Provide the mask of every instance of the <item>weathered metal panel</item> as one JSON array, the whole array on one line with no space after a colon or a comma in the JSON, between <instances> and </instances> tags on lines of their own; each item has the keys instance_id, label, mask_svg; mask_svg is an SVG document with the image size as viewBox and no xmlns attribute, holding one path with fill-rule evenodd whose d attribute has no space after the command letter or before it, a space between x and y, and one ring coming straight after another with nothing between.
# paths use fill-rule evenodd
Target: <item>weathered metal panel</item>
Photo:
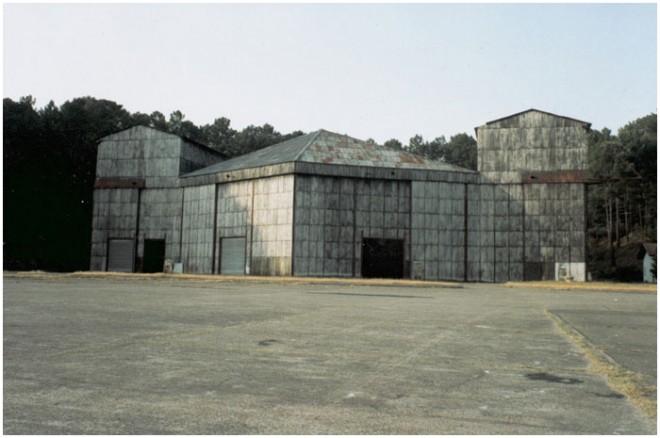
<instances>
[{"instance_id":1,"label":"weathered metal panel","mask_svg":"<svg viewBox=\"0 0 660 438\"><path fill-rule=\"evenodd\" d=\"M90 265L91 270L105 270L107 263L107 238L118 238L135 239L138 205L137 200L138 189L130 188L120 188L100 189L94 191L93 225L92 234L93 238Z\"/></svg>"},{"instance_id":2,"label":"weathered metal panel","mask_svg":"<svg viewBox=\"0 0 660 438\"><path fill-rule=\"evenodd\" d=\"M515 176L516 171L529 172L578 171L587 169L586 155L587 123L536 111L531 111L524 114L515 115L508 118L490 123L477 129L479 156L479 169L487 180L503 182L516 182L521 180ZM552 182L565 182L561 180ZM549 173L546 177L552 177Z\"/></svg>"},{"instance_id":3,"label":"weathered metal panel","mask_svg":"<svg viewBox=\"0 0 660 438\"><path fill-rule=\"evenodd\" d=\"M215 194L216 190L214 185L204 186L184 189L183 198L183 214L180 246L182 250L181 260L183 264L184 272L195 273L213 273L213 232L215 205Z\"/></svg>"},{"instance_id":4,"label":"weathered metal panel","mask_svg":"<svg viewBox=\"0 0 660 438\"><path fill-rule=\"evenodd\" d=\"M183 189L177 188L166 188L162 189L151 189L142 191L140 197L140 213L138 257L143 257L144 240L149 239L162 239L166 241L165 252L165 258L176 261L180 261L180 236L182 212L182 203Z\"/></svg>"},{"instance_id":5,"label":"weathered metal panel","mask_svg":"<svg viewBox=\"0 0 660 438\"><path fill-rule=\"evenodd\" d=\"M302 241L311 249L305 253L306 263L295 263L295 275L317 275L346 276L361 275L361 249L362 236L380 238L402 238L409 229L410 223L408 211L410 203L410 190L408 182L399 181L362 180L331 177L298 175L296 186L296 198L304 198L300 208L296 210L295 239ZM307 227L307 222L313 225Z\"/></svg>"},{"instance_id":6,"label":"weathered metal panel","mask_svg":"<svg viewBox=\"0 0 660 438\"><path fill-rule=\"evenodd\" d=\"M251 249L248 260L248 265L252 265L249 273L257 275L292 275L293 235L294 182L293 175L285 175L252 181L252 192L250 202L249 227L250 241L248 245Z\"/></svg>"},{"instance_id":7,"label":"weathered metal panel","mask_svg":"<svg viewBox=\"0 0 660 438\"><path fill-rule=\"evenodd\" d=\"M106 138L99 148L97 192L95 196L92 242L92 267L102 265L109 231L116 237L134 237L137 218L138 188L142 189L138 239L160 238L167 233L168 254L186 259L192 273L210 271L222 237L246 236L246 264L253 262L254 273L290 273L293 265L296 275L353 275L360 272L360 244L362 236L405 240L407 270L415 263L425 278L492 281L506 277L553 276L556 257L584 261L584 192L586 153L583 122L531 110L478 128L480 174L425 168L387 168L366 155L351 161L324 139L313 156L332 157L332 162L279 162L256 168L235 169L179 180L177 174L204 160L205 152L186 145L179 137L150 132L128 131ZM152 187L173 188L170 194ZM175 189L180 183L194 190ZM298 183L294 191L294 173Z\"/></svg>"}]
</instances>

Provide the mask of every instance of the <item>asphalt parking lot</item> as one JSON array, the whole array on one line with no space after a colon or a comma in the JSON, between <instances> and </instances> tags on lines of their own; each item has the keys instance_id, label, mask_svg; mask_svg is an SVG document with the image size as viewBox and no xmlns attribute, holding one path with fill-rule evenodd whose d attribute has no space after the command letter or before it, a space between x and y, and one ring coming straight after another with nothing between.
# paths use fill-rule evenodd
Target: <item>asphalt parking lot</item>
<instances>
[{"instance_id":1,"label":"asphalt parking lot","mask_svg":"<svg viewBox=\"0 0 660 438\"><path fill-rule=\"evenodd\" d=\"M4 362L4 434L656 434L657 425L599 375L588 371L588 361L581 349L568 339L548 316L548 311L561 317L614 360L656 382L656 294L641 293L558 291L485 285L415 287L326 284L211 283L189 281L52 278L18 278L4 276Z\"/></svg>"}]
</instances>

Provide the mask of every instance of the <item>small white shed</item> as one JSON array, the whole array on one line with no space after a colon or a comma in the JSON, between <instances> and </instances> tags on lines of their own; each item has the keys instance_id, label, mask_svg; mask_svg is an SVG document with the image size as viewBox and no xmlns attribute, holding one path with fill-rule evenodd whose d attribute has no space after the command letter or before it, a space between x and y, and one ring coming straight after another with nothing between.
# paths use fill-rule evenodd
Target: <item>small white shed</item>
<instances>
[{"instance_id":1,"label":"small white shed","mask_svg":"<svg viewBox=\"0 0 660 438\"><path fill-rule=\"evenodd\" d=\"M652 271L655 271L657 243L643 243L644 252L643 263L643 281L647 283L654 283L658 280Z\"/></svg>"}]
</instances>

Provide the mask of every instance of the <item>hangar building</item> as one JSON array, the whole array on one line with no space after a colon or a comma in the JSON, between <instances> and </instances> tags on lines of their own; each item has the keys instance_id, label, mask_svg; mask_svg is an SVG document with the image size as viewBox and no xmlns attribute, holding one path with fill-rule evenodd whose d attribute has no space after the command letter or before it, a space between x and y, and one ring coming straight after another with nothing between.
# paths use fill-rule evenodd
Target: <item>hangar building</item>
<instances>
[{"instance_id":1,"label":"hangar building","mask_svg":"<svg viewBox=\"0 0 660 438\"><path fill-rule=\"evenodd\" d=\"M570 278L585 281L586 269L587 134L589 123L532 109L476 127L478 147L478 172L412 155L323 130L317 131L229 160L208 147L177 136L140 125L103 138L98 147L97 176L95 184L91 266L92 271L161 272L164 264L187 273L250 275L412 278L416 279L491 282Z\"/></svg>"}]
</instances>

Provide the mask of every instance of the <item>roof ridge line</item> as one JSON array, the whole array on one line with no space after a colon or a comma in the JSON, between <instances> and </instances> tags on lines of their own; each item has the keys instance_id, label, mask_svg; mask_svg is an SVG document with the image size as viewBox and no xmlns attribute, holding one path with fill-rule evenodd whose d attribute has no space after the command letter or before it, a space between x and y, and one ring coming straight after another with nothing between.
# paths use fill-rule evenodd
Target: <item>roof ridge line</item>
<instances>
[{"instance_id":1,"label":"roof ridge line","mask_svg":"<svg viewBox=\"0 0 660 438\"><path fill-rule=\"evenodd\" d=\"M299 160L303 154L311 145L316 140L323 130L321 129L317 130L307 143L294 158L293 161L295 162L299 161Z\"/></svg>"},{"instance_id":2,"label":"roof ridge line","mask_svg":"<svg viewBox=\"0 0 660 438\"><path fill-rule=\"evenodd\" d=\"M507 119L515 117L534 111L548 115L563 119L569 120L580 123L584 125L588 125L590 127L592 123L574 118L573 117L565 116L534 108L529 108L529 109L513 114L490 121L486 122L484 126L498 122Z\"/></svg>"}]
</instances>

